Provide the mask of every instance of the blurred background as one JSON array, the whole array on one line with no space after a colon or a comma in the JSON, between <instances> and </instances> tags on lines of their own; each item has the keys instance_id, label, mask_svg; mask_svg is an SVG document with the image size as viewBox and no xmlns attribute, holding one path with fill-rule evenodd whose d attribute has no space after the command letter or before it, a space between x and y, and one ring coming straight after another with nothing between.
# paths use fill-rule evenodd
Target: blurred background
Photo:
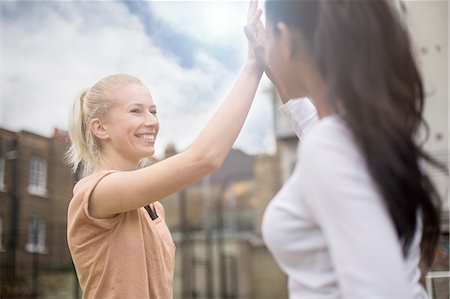
<instances>
[{"instance_id":1,"label":"blurred background","mask_svg":"<svg viewBox=\"0 0 450 299\"><path fill-rule=\"evenodd\" d=\"M66 131L72 100L81 89L92 85L99 79L112 73L127 73L138 77L148 86L157 105L161 128L156 144L157 149L153 163L187 149L230 89L246 59L246 42L241 30L245 23L248 3L243 1L115 1L2 1L0 28L1 53L0 122L0 298L82 298L67 246L66 233L66 213L73 186L82 174L73 174L62 160L69 141ZM182 191L161 201L166 209L166 219L177 245L176 269L174 287L174 299L202 298L287 299L286 278L275 263L261 239L260 222L265 207L291 173L295 165L297 138L284 117L277 111L281 103L268 79L264 78L247 121L234 148L219 171ZM425 115L430 127L426 148L436 159L449 166L448 23L449 4L447 0L395 1L413 38L425 81L427 99ZM424 274L423 282L432 298L449 298L449 179L437 171L429 170L444 200L442 234L433 268Z\"/></svg>"}]
</instances>

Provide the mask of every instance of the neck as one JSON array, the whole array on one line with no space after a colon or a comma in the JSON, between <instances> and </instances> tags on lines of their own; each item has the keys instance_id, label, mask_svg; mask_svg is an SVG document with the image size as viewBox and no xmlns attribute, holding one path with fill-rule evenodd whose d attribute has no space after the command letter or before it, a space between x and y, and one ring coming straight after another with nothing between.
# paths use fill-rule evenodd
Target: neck
<instances>
[{"instance_id":1,"label":"neck","mask_svg":"<svg viewBox=\"0 0 450 299\"><path fill-rule=\"evenodd\" d=\"M318 117L321 118L330 115L334 113L332 107L331 108L326 98L325 91L325 87L322 81L315 81L310 83L310 85L308 94L316 108L318 113Z\"/></svg>"},{"instance_id":2,"label":"neck","mask_svg":"<svg viewBox=\"0 0 450 299\"><path fill-rule=\"evenodd\" d=\"M96 167L96 171L105 170L113 170L126 171L130 171L138 169L139 161L129 160L118 154L117 152L104 150L103 152L102 150L102 157L100 162L97 168Z\"/></svg>"},{"instance_id":3,"label":"neck","mask_svg":"<svg viewBox=\"0 0 450 299\"><path fill-rule=\"evenodd\" d=\"M293 59L292 62L293 66L292 67L293 72L288 76L288 80L292 80L289 85L293 88L288 92L292 99L306 96L310 98L317 110L319 118L321 118L334 113L332 108L327 101L326 88L325 84L319 71L312 63L307 63L302 59Z\"/></svg>"}]
</instances>

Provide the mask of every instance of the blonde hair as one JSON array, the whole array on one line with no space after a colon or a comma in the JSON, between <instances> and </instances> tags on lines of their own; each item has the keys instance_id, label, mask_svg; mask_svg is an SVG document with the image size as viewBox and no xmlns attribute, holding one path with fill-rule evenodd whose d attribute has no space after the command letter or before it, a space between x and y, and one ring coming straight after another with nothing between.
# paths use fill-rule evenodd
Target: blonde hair
<instances>
[{"instance_id":1,"label":"blonde hair","mask_svg":"<svg viewBox=\"0 0 450 299\"><path fill-rule=\"evenodd\" d=\"M132 76L124 74L119 74L106 77L100 80L92 87L84 90L74 99L69 128L69 132L71 143L70 147L66 154L66 160L75 173L80 168L85 174L89 174L93 172L101 159L101 146L100 142L90 129L90 123L95 118L102 118L106 116L111 108L116 104L112 94L113 90L121 86L129 84L143 84L140 80Z\"/></svg>"}]
</instances>

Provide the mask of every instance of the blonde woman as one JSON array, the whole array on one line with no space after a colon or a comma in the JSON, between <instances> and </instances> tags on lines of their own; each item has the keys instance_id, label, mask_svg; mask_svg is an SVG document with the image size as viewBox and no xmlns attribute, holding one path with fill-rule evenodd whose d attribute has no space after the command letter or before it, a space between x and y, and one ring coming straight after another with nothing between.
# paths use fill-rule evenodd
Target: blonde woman
<instances>
[{"instance_id":1,"label":"blonde woman","mask_svg":"<svg viewBox=\"0 0 450 299\"><path fill-rule=\"evenodd\" d=\"M155 142L159 129L156 106L147 88L136 78L126 75L115 75L103 78L77 98L74 104L72 125L70 131L72 144L68 156L74 170L81 166L89 173L75 185L71 202L68 211L68 243L83 293L83 298L139 298L168 299L173 297L172 284L174 272L175 245L164 220L164 208L158 201L180 190L216 170L220 167L236 139L248 113L263 71L255 61L253 53L249 50L248 59L229 95L189 149L184 152L145 168L138 169L139 160L153 154ZM255 26L262 12L252 3L247 14L249 26Z\"/></svg>"}]
</instances>

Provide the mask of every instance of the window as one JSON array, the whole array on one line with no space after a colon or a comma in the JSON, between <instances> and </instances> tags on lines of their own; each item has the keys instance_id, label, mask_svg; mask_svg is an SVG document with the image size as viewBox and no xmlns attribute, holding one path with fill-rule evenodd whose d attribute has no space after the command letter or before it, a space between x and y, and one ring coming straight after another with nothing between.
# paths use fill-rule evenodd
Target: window
<instances>
[{"instance_id":1,"label":"window","mask_svg":"<svg viewBox=\"0 0 450 299\"><path fill-rule=\"evenodd\" d=\"M3 234L3 218L4 217L0 216L0 252L4 252L5 251L5 247L3 245L3 238L2 240Z\"/></svg>"},{"instance_id":2,"label":"window","mask_svg":"<svg viewBox=\"0 0 450 299\"><path fill-rule=\"evenodd\" d=\"M47 174L47 166L46 161L42 158L35 156L31 158L30 162L29 175L29 179L28 192L31 194L45 197L47 194L46 186Z\"/></svg>"},{"instance_id":3,"label":"window","mask_svg":"<svg viewBox=\"0 0 450 299\"><path fill-rule=\"evenodd\" d=\"M5 159L2 157L0 157L0 191L6 191L5 180Z\"/></svg>"},{"instance_id":4,"label":"window","mask_svg":"<svg viewBox=\"0 0 450 299\"><path fill-rule=\"evenodd\" d=\"M47 251L45 244L46 229L46 225L44 220L40 219L39 217L33 216L28 221L28 235L26 247L26 250L31 253L46 253Z\"/></svg>"}]
</instances>

